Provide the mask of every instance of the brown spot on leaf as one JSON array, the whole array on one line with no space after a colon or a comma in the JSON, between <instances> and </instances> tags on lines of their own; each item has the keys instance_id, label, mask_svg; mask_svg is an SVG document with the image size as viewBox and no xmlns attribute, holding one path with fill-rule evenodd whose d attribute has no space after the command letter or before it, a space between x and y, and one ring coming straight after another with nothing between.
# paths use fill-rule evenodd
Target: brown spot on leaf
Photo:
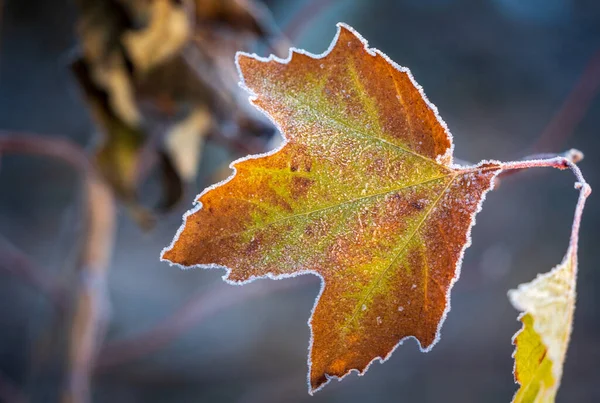
<instances>
[{"instance_id":1,"label":"brown spot on leaf","mask_svg":"<svg viewBox=\"0 0 600 403\"><path fill-rule=\"evenodd\" d=\"M308 193L309 189L314 182L313 179L302 177L296 176L292 178L292 183L290 191L291 191L292 197L296 200L303 198Z\"/></svg>"},{"instance_id":2,"label":"brown spot on leaf","mask_svg":"<svg viewBox=\"0 0 600 403\"><path fill-rule=\"evenodd\" d=\"M545 348L544 351L540 357L538 361L538 362L540 365L545 358L547 354L547 348Z\"/></svg>"},{"instance_id":3,"label":"brown spot on leaf","mask_svg":"<svg viewBox=\"0 0 600 403\"><path fill-rule=\"evenodd\" d=\"M419 201L414 201L410 202L410 205L417 210L422 210L424 207L423 203Z\"/></svg>"}]
</instances>

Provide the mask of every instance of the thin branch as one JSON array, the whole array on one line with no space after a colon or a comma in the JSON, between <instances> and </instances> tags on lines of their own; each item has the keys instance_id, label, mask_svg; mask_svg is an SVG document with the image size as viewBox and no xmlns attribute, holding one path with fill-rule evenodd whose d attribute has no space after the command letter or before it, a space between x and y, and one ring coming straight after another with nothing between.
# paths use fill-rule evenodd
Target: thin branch
<instances>
[{"instance_id":1,"label":"thin branch","mask_svg":"<svg viewBox=\"0 0 600 403\"><path fill-rule=\"evenodd\" d=\"M571 149L567 151L559 154L553 153L543 153L530 155L523 158L518 162L538 161L543 160L549 160L557 158L565 158L572 162L570 163L577 164L585 157L581 151L575 149ZM498 178L504 178L512 175L519 172L521 169L509 169L502 171L498 176Z\"/></svg>"},{"instance_id":2,"label":"thin branch","mask_svg":"<svg viewBox=\"0 0 600 403\"><path fill-rule=\"evenodd\" d=\"M39 135L20 132L8 132L0 130L0 158L6 153L36 155L53 158L68 164L76 170L82 172L88 177L93 170L87 155L82 148L68 140L60 137ZM43 293L49 296L51 300L65 308L65 294L61 295L60 288L44 275L45 271L38 267L24 254L5 240L3 244L3 252L5 257L0 264L0 268L26 281L31 285L36 286Z\"/></svg>"},{"instance_id":3,"label":"thin branch","mask_svg":"<svg viewBox=\"0 0 600 403\"><path fill-rule=\"evenodd\" d=\"M577 204L571 232L568 257L573 260L573 266L576 270L576 265L579 231L581 223L581 219L586 199L590 195L592 190L590 186L586 181L581 171L574 161L582 160L583 154L576 150L572 150L565 156L559 156L547 159L539 159L501 163L502 170L517 170L538 167L550 167L563 170L568 168L572 171L576 178L575 188L579 189L580 193Z\"/></svg>"},{"instance_id":4,"label":"thin branch","mask_svg":"<svg viewBox=\"0 0 600 403\"><path fill-rule=\"evenodd\" d=\"M92 169L88 156L82 148L67 139L56 136L49 136L19 132L9 132L0 130L0 157L5 153L31 154L44 156L54 158L62 161L70 165L77 170L87 173Z\"/></svg>"},{"instance_id":5,"label":"thin branch","mask_svg":"<svg viewBox=\"0 0 600 403\"><path fill-rule=\"evenodd\" d=\"M577 270L577 254L578 248L579 234L583 212L586 200L590 195L592 190L590 186L584 181L580 181L575 184L575 187L579 189L580 193L574 216L574 217L570 239L570 249L572 262L572 266L576 272Z\"/></svg>"},{"instance_id":6,"label":"thin branch","mask_svg":"<svg viewBox=\"0 0 600 403\"><path fill-rule=\"evenodd\" d=\"M124 340L108 342L99 355L97 366L98 372L139 359L157 351L166 346L178 337L207 318L229 307L243 303L255 298L307 284L313 282L311 276L304 276L303 279L295 279L295 281L278 281L274 282L264 281L242 287L236 287L225 284L213 287L209 292L204 291L199 293L172 314L149 330Z\"/></svg>"},{"instance_id":7,"label":"thin branch","mask_svg":"<svg viewBox=\"0 0 600 403\"><path fill-rule=\"evenodd\" d=\"M566 139L573 134L576 127L585 116L593 100L600 90L600 49L592 57L588 63L584 71L558 111L555 114L533 146L535 151L557 148L561 147Z\"/></svg>"},{"instance_id":8,"label":"thin branch","mask_svg":"<svg viewBox=\"0 0 600 403\"><path fill-rule=\"evenodd\" d=\"M86 241L81 255L79 287L76 298L76 306L72 321L69 349L69 373L67 386L63 393L62 401L66 403L77 402L88 402L90 398L90 380L100 346L103 340L109 316L109 303L107 291L106 276L111 258L115 235L116 209L114 198L112 192L104 182L95 176L90 176L86 182L87 218Z\"/></svg>"},{"instance_id":9,"label":"thin branch","mask_svg":"<svg viewBox=\"0 0 600 403\"><path fill-rule=\"evenodd\" d=\"M524 161L509 162L501 164L503 170L517 170L538 167L550 167L563 170L570 169L576 178L575 189L579 189L579 195L575 211L571 232L568 251L564 259L571 259L571 266L574 273L572 280L574 288L578 271L577 258L579 234L584 207L587 198L591 194L592 190L590 186L586 181L580 169L576 164L576 161L580 161L583 157L582 152L575 150L570 150L566 155L545 159L536 159Z\"/></svg>"},{"instance_id":10,"label":"thin branch","mask_svg":"<svg viewBox=\"0 0 600 403\"><path fill-rule=\"evenodd\" d=\"M0 256L3 256L0 260L0 270L19 278L43 293L55 306L62 311L65 311L66 305L64 290L51 278L47 274L45 268L40 267L36 264L24 253L2 236L0 236Z\"/></svg>"},{"instance_id":11,"label":"thin branch","mask_svg":"<svg viewBox=\"0 0 600 403\"><path fill-rule=\"evenodd\" d=\"M581 171L571 158L567 156L556 156L556 157L518 161L500 163L501 170L517 170L540 167L549 167L563 170L566 169L571 169L581 186L589 186L583 177ZM578 160L583 159L583 154L577 150L572 150L567 153L577 155Z\"/></svg>"},{"instance_id":12,"label":"thin branch","mask_svg":"<svg viewBox=\"0 0 600 403\"><path fill-rule=\"evenodd\" d=\"M84 174L84 182L86 202L86 218L85 239L79 263L79 279L75 293L75 307L72 319L69 341L68 372L67 385L62 394L62 402L84 403L89 401L90 377L100 343L103 338L108 316L108 302L106 286L106 274L111 256L115 233L116 208L113 193L96 172L83 149L68 140L57 137L0 132L0 155L7 153L35 154L55 158L65 162Z\"/></svg>"}]
</instances>

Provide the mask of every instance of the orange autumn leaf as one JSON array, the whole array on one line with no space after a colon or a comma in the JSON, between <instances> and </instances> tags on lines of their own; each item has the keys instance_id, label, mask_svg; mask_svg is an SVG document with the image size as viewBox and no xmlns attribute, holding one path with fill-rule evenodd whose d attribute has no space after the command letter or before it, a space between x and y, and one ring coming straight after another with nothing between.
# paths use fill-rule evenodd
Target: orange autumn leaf
<instances>
[{"instance_id":1,"label":"orange autumn leaf","mask_svg":"<svg viewBox=\"0 0 600 403\"><path fill-rule=\"evenodd\" d=\"M235 161L231 166L236 172L228 180L205 190L197 199L198 207L190 212L172 245L163 251L162 259L183 266L226 267L225 281L238 284L265 277L280 278L310 273L321 277L323 286L309 321L312 337L309 361L309 386L312 393L335 377L341 378L354 369L362 374L377 357L384 361L405 338L414 337L423 351L429 350L439 338L439 329L450 307L449 292L458 275L463 252L469 244L469 234L482 200L501 168L498 162L486 162L470 168L452 165L452 136L406 68L399 67L377 50L368 48L366 41L346 25L339 24L338 35L325 55L317 56L293 49L287 61L239 53L237 62L252 103L272 119L287 140L278 151Z\"/></svg>"}]
</instances>

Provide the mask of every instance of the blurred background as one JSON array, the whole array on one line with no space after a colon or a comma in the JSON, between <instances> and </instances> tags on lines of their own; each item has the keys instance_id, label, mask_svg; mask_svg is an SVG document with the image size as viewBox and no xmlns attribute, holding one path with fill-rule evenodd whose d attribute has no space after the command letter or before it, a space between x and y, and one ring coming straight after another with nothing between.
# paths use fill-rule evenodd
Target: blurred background
<instances>
[{"instance_id":1,"label":"blurred background","mask_svg":"<svg viewBox=\"0 0 600 403\"><path fill-rule=\"evenodd\" d=\"M600 189L600 139L600 3L593 0L354 0L187 0L0 0L0 401L21 402L509 402L514 392L511 336L521 327L505 293L559 263L566 250L576 196L571 173L552 170L532 170L508 177L489 195L473 231L473 244L467 251L461 278L452 291L452 309L444 325L440 342L427 355L419 352L415 341L409 340L384 364L375 363L364 377L351 376L329 385L313 397L307 395L306 377L309 330L306 323L320 284L313 276L278 281L260 280L240 288L222 283L220 270L180 270L159 261L160 250L169 244L196 195L207 186L230 175L229 162L248 153L264 152L279 145L279 134L247 104L246 95L239 90L232 57L237 49L284 56L291 45L317 53L325 51L336 32L335 22L345 21L399 64L410 68L453 132L457 158L474 162L484 159L515 160L534 153L581 149L587 157L579 164L591 186ZM585 211L581 234L578 297L573 334L558 402L600 402L600 248L600 205L592 194Z\"/></svg>"}]
</instances>

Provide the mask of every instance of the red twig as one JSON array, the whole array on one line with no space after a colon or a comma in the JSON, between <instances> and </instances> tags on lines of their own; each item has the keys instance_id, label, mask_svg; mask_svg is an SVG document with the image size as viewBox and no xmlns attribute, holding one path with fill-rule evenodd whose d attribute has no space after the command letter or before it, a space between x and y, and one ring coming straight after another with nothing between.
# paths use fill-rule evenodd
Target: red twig
<instances>
[{"instance_id":1,"label":"red twig","mask_svg":"<svg viewBox=\"0 0 600 403\"><path fill-rule=\"evenodd\" d=\"M572 150L565 156L558 156L553 158L521 161L509 162L501 164L503 170L514 170L538 167L550 167L563 170L568 168L572 171L576 178L575 188L580 190L580 194L575 213L570 240L570 254L571 258L576 259L577 254L579 230L584 206L586 199L591 193L592 189L583 176L581 171L574 161L583 159L583 154L576 150ZM574 155L574 158L569 158L569 155ZM574 266L576 269L576 262L574 262Z\"/></svg>"},{"instance_id":2,"label":"red twig","mask_svg":"<svg viewBox=\"0 0 600 403\"><path fill-rule=\"evenodd\" d=\"M103 340L109 316L109 304L106 280L106 274L108 270L115 236L116 207L112 192L103 181L92 175L86 182L87 216L86 242L81 254L79 287L76 297L76 306L72 321L69 349L69 371L68 382L61 398L64 403L83 403L90 401L90 380L100 346Z\"/></svg>"},{"instance_id":3,"label":"red twig","mask_svg":"<svg viewBox=\"0 0 600 403\"><path fill-rule=\"evenodd\" d=\"M78 146L68 140L59 137L30 134L19 132L10 132L0 131L0 158L5 154L11 153L37 155L58 159L68 164L78 171L86 173L91 172L92 167L85 152ZM50 299L64 308L65 299L58 287L55 283L44 275L44 271L36 265L24 254L5 240L3 244L3 258L0 264L0 268L28 282L50 297Z\"/></svg>"},{"instance_id":4,"label":"red twig","mask_svg":"<svg viewBox=\"0 0 600 403\"><path fill-rule=\"evenodd\" d=\"M583 212L586 200L591 193L591 187L584 181L577 182L575 187L580 189L580 193L574 216L570 240L569 251L570 249L570 257L573 261L571 262L573 269L576 273L578 267L577 258L579 234ZM582 179L581 173L579 173Z\"/></svg>"},{"instance_id":5,"label":"red twig","mask_svg":"<svg viewBox=\"0 0 600 403\"><path fill-rule=\"evenodd\" d=\"M539 151L558 148L562 146L566 139L572 135L576 127L586 114L593 100L600 90L600 50L594 54L580 77L560 108L553 117L533 146L534 150Z\"/></svg>"},{"instance_id":6,"label":"red twig","mask_svg":"<svg viewBox=\"0 0 600 403\"><path fill-rule=\"evenodd\" d=\"M84 181L86 200L86 219L85 240L79 262L79 279L75 292L75 307L70 328L67 384L62 395L62 401L82 403L89 401L90 377L97 353L98 347L102 339L108 315L108 302L105 279L111 254L114 237L116 209L112 192L96 172L82 148L67 140L56 137L0 132L0 155L8 152L26 154L35 154L55 158L65 162L84 174Z\"/></svg>"},{"instance_id":7,"label":"red twig","mask_svg":"<svg viewBox=\"0 0 600 403\"><path fill-rule=\"evenodd\" d=\"M563 170L566 169L571 169L580 185L589 188L589 186L583 177L581 171L575 163L574 160L580 160L583 158L583 154L577 150L571 150L564 155L541 159L534 159L518 161L500 163L502 170L516 170L540 167L549 167ZM577 156L574 158L568 158L571 154ZM591 187L588 191L591 192Z\"/></svg>"},{"instance_id":8,"label":"red twig","mask_svg":"<svg viewBox=\"0 0 600 403\"><path fill-rule=\"evenodd\" d=\"M592 189L583 176L579 168L572 159L564 156L554 157L555 158L524 161L511 162L502 164L502 168L507 170L537 167L549 167L561 169L571 169L577 180L574 187L579 190L579 196L575 211L570 238L568 251L564 259L570 259L572 269L574 272L572 279L574 289L577 276L578 267L577 263L578 255L577 257L579 233L583 211L587 197L591 194ZM578 156L579 160L584 157L581 153L574 150L571 152Z\"/></svg>"},{"instance_id":9,"label":"red twig","mask_svg":"<svg viewBox=\"0 0 600 403\"><path fill-rule=\"evenodd\" d=\"M63 311L66 308L65 303L65 295L62 288L58 286L56 282L47 275L43 267L37 265L24 253L6 239L0 236L0 256L3 256L0 260L0 270L3 270L9 274L19 278L39 290L50 299L56 307Z\"/></svg>"},{"instance_id":10,"label":"red twig","mask_svg":"<svg viewBox=\"0 0 600 403\"><path fill-rule=\"evenodd\" d=\"M208 292L202 292L193 297L185 304L175 312L149 330L140 334L124 340L116 341L107 344L99 355L97 367L100 371L144 357L162 348L209 316L230 307L264 295L306 284L311 280L310 276L304 276L304 282L299 278L292 281L263 281L241 287L236 287L225 284L216 285Z\"/></svg>"},{"instance_id":11,"label":"red twig","mask_svg":"<svg viewBox=\"0 0 600 403\"><path fill-rule=\"evenodd\" d=\"M526 163L530 161L551 160L557 158L566 158L574 164L576 164L583 159L583 153L580 151L575 149L571 149L561 154L550 153L546 153L534 154L523 158L517 162ZM498 178L504 178L512 175L516 173L521 169L508 169L501 172L498 176ZM514 162L510 164L518 163Z\"/></svg>"},{"instance_id":12,"label":"red twig","mask_svg":"<svg viewBox=\"0 0 600 403\"><path fill-rule=\"evenodd\" d=\"M0 157L5 153L34 154L54 158L65 162L74 168L85 173L89 172L92 167L87 155L82 148L70 141L61 137L49 136L45 136L20 132L8 132L0 130Z\"/></svg>"}]
</instances>

